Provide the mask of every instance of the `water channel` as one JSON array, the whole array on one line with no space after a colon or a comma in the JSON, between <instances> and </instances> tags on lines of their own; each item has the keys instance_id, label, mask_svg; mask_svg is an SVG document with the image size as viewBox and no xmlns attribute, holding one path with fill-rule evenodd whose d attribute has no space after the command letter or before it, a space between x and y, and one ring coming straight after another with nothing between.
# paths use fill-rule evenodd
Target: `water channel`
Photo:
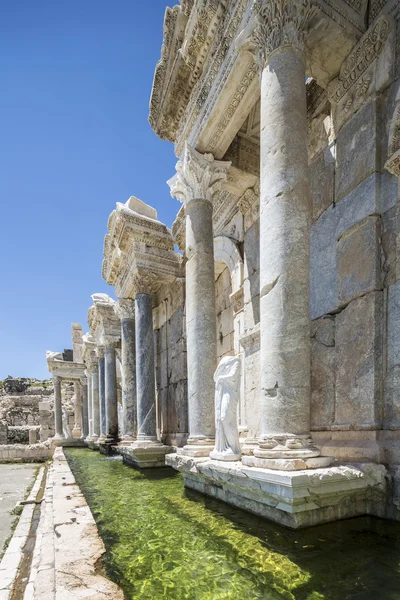
<instances>
[{"instance_id":1,"label":"water channel","mask_svg":"<svg viewBox=\"0 0 400 600\"><path fill-rule=\"evenodd\" d=\"M127 599L223 600L400 600L400 524L368 517L348 520L294 532L184 488L181 476L170 468L139 471L130 468L115 458L107 458L87 449L66 449L65 454L76 479L91 509L106 547L105 568L108 576L123 588Z\"/></svg>"}]
</instances>

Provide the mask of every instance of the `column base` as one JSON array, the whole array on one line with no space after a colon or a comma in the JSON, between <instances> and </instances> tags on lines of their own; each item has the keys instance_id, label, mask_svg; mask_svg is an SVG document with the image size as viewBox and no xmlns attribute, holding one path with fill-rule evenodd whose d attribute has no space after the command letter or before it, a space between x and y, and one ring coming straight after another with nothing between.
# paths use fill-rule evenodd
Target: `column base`
<instances>
[{"instance_id":1,"label":"column base","mask_svg":"<svg viewBox=\"0 0 400 600\"><path fill-rule=\"evenodd\" d=\"M186 445L181 449L179 449L179 453L190 457L209 457L210 453L214 451L215 445L215 439L211 438L201 437L189 437Z\"/></svg>"},{"instance_id":2,"label":"column base","mask_svg":"<svg viewBox=\"0 0 400 600\"><path fill-rule=\"evenodd\" d=\"M284 471L291 471L312 469L325 468L330 466L333 461L333 457L323 457L319 456L307 458L308 457L289 458L263 458L256 456L254 451L254 455L244 456L242 458L242 464L249 467L255 467L264 469L268 469Z\"/></svg>"},{"instance_id":3,"label":"column base","mask_svg":"<svg viewBox=\"0 0 400 600\"><path fill-rule=\"evenodd\" d=\"M366 514L383 515L388 491L386 478L387 472L383 465L367 464L347 465L288 472L261 468L249 467L240 462L226 463L205 458L194 458L175 453L165 456L166 464L181 472L184 478L185 486L234 506L294 529Z\"/></svg>"},{"instance_id":4,"label":"column base","mask_svg":"<svg viewBox=\"0 0 400 600\"><path fill-rule=\"evenodd\" d=\"M129 436L124 436L122 440L118 443L118 446L130 446L137 440L133 437Z\"/></svg>"},{"instance_id":5,"label":"column base","mask_svg":"<svg viewBox=\"0 0 400 600\"><path fill-rule=\"evenodd\" d=\"M121 455L125 464L138 468L144 468L165 467L165 455L173 451L171 447L163 445L161 442L155 441L136 441L129 446L123 446L119 445L116 449L117 453Z\"/></svg>"},{"instance_id":6,"label":"column base","mask_svg":"<svg viewBox=\"0 0 400 600\"><path fill-rule=\"evenodd\" d=\"M82 429L80 428L76 428L74 427L72 431L72 437L75 439L82 438Z\"/></svg>"}]
</instances>

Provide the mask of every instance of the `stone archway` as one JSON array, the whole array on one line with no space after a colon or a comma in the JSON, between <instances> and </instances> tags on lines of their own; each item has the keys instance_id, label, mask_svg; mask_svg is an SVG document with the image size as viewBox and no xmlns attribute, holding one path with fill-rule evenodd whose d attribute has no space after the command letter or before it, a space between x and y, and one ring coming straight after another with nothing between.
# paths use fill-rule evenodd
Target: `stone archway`
<instances>
[{"instance_id":1,"label":"stone archway","mask_svg":"<svg viewBox=\"0 0 400 600\"><path fill-rule=\"evenodd\" d=\"M388 157L385 167L389 172L396 176L400 177L400 85L397 94L395 108L389 134Z\"/></svg>"}]
</instances>

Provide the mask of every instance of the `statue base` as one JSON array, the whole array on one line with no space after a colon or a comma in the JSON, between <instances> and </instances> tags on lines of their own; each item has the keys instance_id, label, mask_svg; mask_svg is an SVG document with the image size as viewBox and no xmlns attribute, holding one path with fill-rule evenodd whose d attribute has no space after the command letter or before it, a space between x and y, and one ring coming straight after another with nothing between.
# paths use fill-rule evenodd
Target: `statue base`
<instances>
[{"instance_id":1,"label":"statue base","mask_svg":"<svg viewBox=\"0 0 400 600\"><path fill-rule=\"evenodd\" d=\"M384 466L370 463L365 464L332 466L327 468L310 468L303 470L277 470L244 465L241 461L227 463L210 459L205 457L197 458L175 453L165 456L166 464L181 472L183 476L185 486L234 506L294 529L361 515L385 516L385 503L388 493L386 477L387 472Z\"/></svg>"},{"instance_id":2,"label":"statue base","mask_svg":"<svg viewBox=\"0 0 400 600\"><path fill-rule=\"evenodd\" d=\"M170 447L164 445L160 442L156 441L136 441L129 446L121 446L115 447L116 452L122 456L124 463L130 466L142 469L143 468L166 467L165 456L174 450Z\"/></svg>"}]
</instances>

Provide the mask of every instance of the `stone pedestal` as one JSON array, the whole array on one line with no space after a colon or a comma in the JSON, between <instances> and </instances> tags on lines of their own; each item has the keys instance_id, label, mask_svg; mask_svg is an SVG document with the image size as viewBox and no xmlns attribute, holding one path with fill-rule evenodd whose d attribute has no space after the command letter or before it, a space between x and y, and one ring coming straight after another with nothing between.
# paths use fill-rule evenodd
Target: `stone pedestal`
<instances>
[{"instance_id":1,"label":"stone pedestal","mask_svg":"<svg viewBox=\"0 0 400 600\"><path fill-rule=\"evenodd\" d=\"M122 396L123 418L123 438L119 444L129 445L136 439L137 427L137 407L136 384L136 352L135 329L134 306L134 301L130 299L118 299L118 311L121 321L121 353L122 375Z\"/></svg>"},{"instance_id":2,"label":"stone pedestal","mask_svg":"<svg viewBox=\"0 0 400 600\"><path fill-rule=\"evenodd\" d=\"M382 514L387 488L387 471L383 465L363 464L293 471L288 471L247 467L240 462L229 463L202 458L193 458L180 454L173 453L166 456L165 463L182 472L185 486L234 506L294 529L301 528L346 518L370 514Z\"/></svg>"},{"instance_id":3,"label":"stone pedestal","mask_svg":"<svg viewBox=\"0 0 400 600\"><path fill-rule=\"evenodd\" d=\"M106 444L116 444L118 441L118 420L117 397L116 357L115 352L115 347L116 341L107 339L105 342L105 398L106 420Z\"/></svg>"},{"instance_id":4,"label":"stone pedestal","mask_svg":"<svg viewBox=\"0 0 400 600\"><path fill-rule=\"evenodd\" d=\"M221 182L225 180L230 163L215 161L212 155L203 155L186 145L183 157L177 164L177 174L169 182L171 193L185 204L186 224L186 311L189 435L188 442L183 451L188 456L208 456L215 446L215 436L214 385L213 377L216 366L216 336L214 255L212 218L213 208L213 197Z\"/></svg>"},{"instance_id":5,"label":"stone pedestal","mask_svg":"<svg viewBox=\"0 0 400 600\"><path fill-rule=\"evenodd\" d=\"M98 364L99 388L99 398L100 420L100 435L98 441L99 444L104 443L106 436L106 412L105 389L105 367L104 348L97 348Z\"/></svg>"},{"instance_id":6,"label":"stone pedestal","mask_svg":"<svg viewBox=\"0 0 400 600\"><path fill-rule=\"evenodd\" d=\"M54 440L64 440L65 438L63 431L62 414L62 405L61 384L61 380L58 376L53 378L54 392L54 413L55 429L55 433Z\"/></svg>"},{"instance_id":7,"label":"stone pedestal","mask_svg":"<svg viewBox=\"0 0 400 600\"><path fill-rule=\"evenodd\" d=\"M74 410L74 427L72 433L73 438L78 439L82 437L82 394L81 385L80 381L74 381L74 393L75 397Z\"/></svg>"}]
</instances>

